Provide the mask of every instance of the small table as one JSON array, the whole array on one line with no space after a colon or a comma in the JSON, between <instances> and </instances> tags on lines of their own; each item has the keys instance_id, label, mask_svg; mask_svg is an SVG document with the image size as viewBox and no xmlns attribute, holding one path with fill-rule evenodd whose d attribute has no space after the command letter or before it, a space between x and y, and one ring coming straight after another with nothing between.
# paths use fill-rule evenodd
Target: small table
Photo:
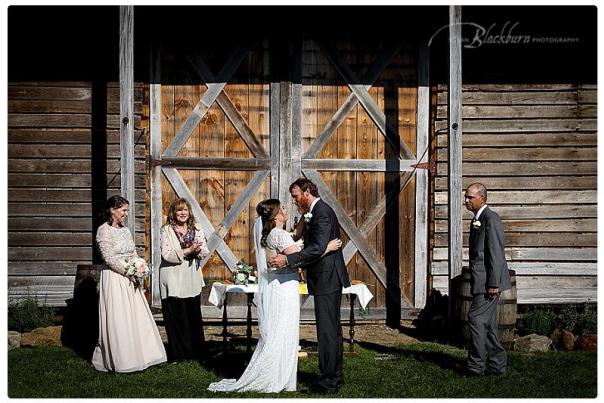
<instances>
[{"instance_id":1,"label":"small table","mask_svg":"<svg viewBox=\"0 0 604 403\"><path fill-rule=\"evenodd\" d=\"M223 307L223 316L222 318L223 330L222 334L223 338L223 350L226 350L227 334L227 300L228 293L245 293L247 297L247 318L246 322L247 326L246 333L246 350L249 354L251 351L252 320L251 309L254 293L258 292L258 284L240 285L228 285L218 282L214 282L208 299L210 303L211 303L219 308Z\"/></svg>"},{"instance_id":2,"label":"small table","mask_svg":"<svg viewBox=\"0 0 604 403\"><path fill-rule=\"evenodd\" d=\"M251 353L252 318L251 309L254 293L258 292L258 284L240 285L228 285L218 282L214 282L208 299L210 303L223 310L222 322L223 326L223 349L226 349L227 335L227 297L229 293L245 293L247 296L247 307L246 334L247 342L246 351ZM365 284L362 283L343 288L342 293L349 295L350 305L349 332L349 352L353 352L355 343L354 338L355 331L354 330L355 323L354 308L355 301L358 297L359 305L364 309L373 297L373 295L369 290ZM301 287L301 295L307 295L306 287Z\"/></svg>"}]
</instances>

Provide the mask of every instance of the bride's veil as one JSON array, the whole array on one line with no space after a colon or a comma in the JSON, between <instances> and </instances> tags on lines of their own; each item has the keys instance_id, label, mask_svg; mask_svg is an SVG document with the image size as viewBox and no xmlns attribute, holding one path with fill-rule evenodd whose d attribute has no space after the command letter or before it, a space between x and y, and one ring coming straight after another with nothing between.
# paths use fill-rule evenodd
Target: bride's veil
<instances>
[{"instance_id":1,"label":"bride's veil","mask_svg":"<svg viewBox=\"0 0 604 403\"><path fill-rule=\"evenodd\" d=\"M265 250L261 243L263 225L261 217L258 217L254 224L254 246L256 258L256 263L258 274L258 291L254 297L254 302L257 308L258 323L260 336L260 340L266 340L266 336L268 325L267 321L265 320L266 314L263 304L263 296L265 296L268 285L268 271Z\"/></svg>"}]
</instances>

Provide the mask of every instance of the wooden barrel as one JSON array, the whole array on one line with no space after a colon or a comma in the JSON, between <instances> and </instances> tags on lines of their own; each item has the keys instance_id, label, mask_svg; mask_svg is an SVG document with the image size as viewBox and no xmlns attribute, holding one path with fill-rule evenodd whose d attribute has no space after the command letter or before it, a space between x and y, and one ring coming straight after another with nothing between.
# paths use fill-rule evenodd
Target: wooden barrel
<instances>
[{"instance_id":1,"label":"wooden barrel","mask_svg":"<svg viewBox=\"0 0 604 403\"><path fill-rule=\"evenodd\" d=\"M83 287L85 288L89 288L93 286L98 289L98 285L100 278L100 274L103 266L99 264L78 264L75 279L74 286L74 290L77 290Z\"/></svg>"},{"instance_id":2,"label":"wooden barrel","mask_svg":"<svg viewBox=\"0 0 604 403\"><path fill-rule=\"evenodd\" d=\"M515 327L517 316L517 299L516 278L514 270L508 270L511 280L512 288L501 293L499 304L497 308L498 333L499 339L505 349L510 349L512 346ZM459 331L462 341L465 345L469 344L471 337L468 322L468 314L472 300L471 287L471 275L469 267L464 267L461 275L453 281L454 290L451 294L455 296L454 314L459 326Z\"/></svg>"}]
</instances>

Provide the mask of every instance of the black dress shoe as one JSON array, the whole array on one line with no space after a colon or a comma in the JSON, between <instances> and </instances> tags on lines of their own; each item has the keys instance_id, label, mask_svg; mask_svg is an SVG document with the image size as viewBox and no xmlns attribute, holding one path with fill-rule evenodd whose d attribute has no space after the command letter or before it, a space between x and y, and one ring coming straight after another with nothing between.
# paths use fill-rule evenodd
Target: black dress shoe
<instances>
[{"instance_id":1,"label":"black dress shoe","mask_svg":"<svg viewBox=\"0 0 604 403\"><path fill-rule=\"evenodd\" d=\"M479 377L483 375L482 373L481 373L466 369L463 373L462 375L467 378L474 377Z\"/></svg>"},{"instance_id":2,"label":"black dress shoe","mask_svg":"<svg viewBox=\"0 0 604 403\"><path fill-rule=\"evenodd\" d=\"M344 380L341 378L337 379L336 379L334 384L337 388L341 387L344 383Z\"/></svg>"},{"instance_id":3,"label":"black dress shoe","mask_svg":"<svg viewBox=\"0 0 604 403\"><path fill-rule=\"evenodd\" d=\"M338 390L337 388L332 388L318 387L314 392L318 394L335 394L339 391Z\"/></svg>"},{"instance_id":4,"label":"black dress shoe","mask_svg":"<svg viewBox=\"0 0 604 403\"><path fill-rule=\"evenodd\" d=\"M334 394L338 392L338 388L337 387L329 386L322 382L318 382L312 386L312 392L320 394Z\"/></svg>"},{"instance_id":5,"label":"black dress shoe","mask_svg":"<svg viewBox=\"0 0 604 403\"><path fill-rule=\"evenodd\" d=\"M498 377L500 376L504 376L506 372L496 371L490 371L488 370L484 372L484 375L490 376L494 376Z\"/></svg>"}]
</instances>

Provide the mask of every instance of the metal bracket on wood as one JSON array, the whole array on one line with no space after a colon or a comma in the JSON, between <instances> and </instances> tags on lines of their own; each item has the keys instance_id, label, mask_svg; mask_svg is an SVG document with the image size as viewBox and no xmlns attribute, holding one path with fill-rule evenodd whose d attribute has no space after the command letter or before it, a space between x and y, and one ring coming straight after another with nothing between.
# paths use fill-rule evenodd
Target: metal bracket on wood
<instances>
[{"instance_id":1,"label":"metal bracket on wood","mask_svg":"<svg viewBox=\"0 0 604 403\"><path fill-rule=\"evenodd\" d=\"M435 175L436 171L436 164L434 160L431 160L427 162L423 162L415 164L411 164L411 167L418 169L423 169L428 170L431 175Z\"/></svg>"},{"instance_id":2,"label":"metal bracket on wood","mask_svg":"<svg viewBox=\"0 0 604 403\"><path fill-rule=\"evenodd\" d=\"M430 167L428 162L424 162L416 164L411 164L411 167L418 169L429 169Z\"/></svg>"},{"instance_id":3,"label":"metal bracket on wood","mask_svg":"<svg viewBox=\"0 0 604 403\"><path fill-rule=\"evenodd\" d=\"M149 155L146 155L145 158L145 168L146 170L150 170L155 167L161 165L161 160L154 159L153 156Z\"/></svg>"}]
</instances>

